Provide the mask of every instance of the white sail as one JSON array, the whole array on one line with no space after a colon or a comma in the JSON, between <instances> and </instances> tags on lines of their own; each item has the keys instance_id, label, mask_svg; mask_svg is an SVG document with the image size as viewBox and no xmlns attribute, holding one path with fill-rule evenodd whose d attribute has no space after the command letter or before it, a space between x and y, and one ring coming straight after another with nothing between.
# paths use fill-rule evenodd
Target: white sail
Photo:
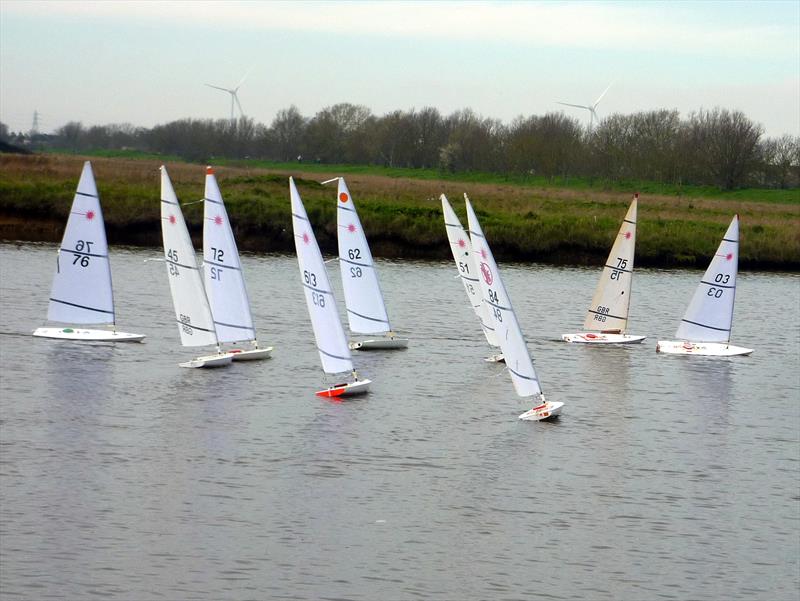
<instances>
[{"instance_id":1,"label":"white sail","mask_svg":"<svg viewBox=\"0 0 800 601\"><path fill-rule=\"evenodd\" d=\"M84 165L72 205L57 259L57 267L51 290L47 316L49 320L74 324L114 324L115 317L111 275L103 216L91 165L87 160Z\"/></svg>"},{"instance_id":2,"label":"white sail","mask_svg":"<svg viewBox=\"0 0 800 601\"><path fill-rule=\"evenodd\" d=\"M676 337L683 340L702 342L729 342L733 317L739 250L739 219L737 214L731 222L726 233L700 283L676 332Z\"/></svg>"},{"instance_id":3,"label":"white sail","mask_svg":"<svg viewBox=\"0 0 800 601\"><path fill-rule=\"evenodd\" d=\"M221 193L212 168L207 166L205 184L204 205L203 258L205 287L210 305L219 342L255 341L256 335L251 313L249 300L241 267L238 251Z\"/></svg>"},{"instance_id":4,"label":"white sail","mask_svg":"<svg viewBox=\"0 0 800 601\"><path fill-rule=\"evenodd\" d=\"M584 323L584 329L625 333L629 314L630 300L635 247L638 193L634 198L626 214L607 260L599 281Z\"/></svg>"},{"instance_id":5,"label":"white sail","mask_svg":"<svg viewBox=\"0 0 800 601\"><path fill-rule=\"evenodd\" d=\"M440 196L442 204L447 235L455 263L470 304L478 318L487 341L491 346L498 347L499 343L488 314L487 306L484 302L478 277L479 272L475 262L470 239L444 194Z\"/></svg>"},{"instance_id":6,"label":"white sail","mask_svg":"<svg viewBox=\"0 0 800 601\"><path fill-rule=\"evenodd\" d=\"M161 219L164 253L169 282L178 326L183 346L193 346L216 345L217 341L213 320L190 236L179 204L165 167L161 166Z\"/></svg>"},{"instance_id":7,"label":"white sail","mask_svg":"<svg viewBox=\"0 0 800 601\"><path fill-rule=\"evenodd\" d=\"M364 334L372 334L392 331L370 249L353 200L343 178L338 177L337 220L339 263L349 326L352 332Z\"/></svg>"},{"instance_id":8,"label":"white sail","mask_svg":"<svg viewBox=\"0 0 800 601\"><path fill-rule=\"evenodd\" d=\"M501 278L496 262L469 200L465 195L469 231L474 255L480 274L479 281L484 301L488 307L489 317L492 322L517 394L524 397L540 395L542 391L532 363L530 355L508 295Z\"/></svg>"},{"instance_id":9,"label":"white sail","mask_svg":"<svg viewBox=\"0 0 800 601\"><path fill-rule=\"evenodd\" d=\"M341 322L324 262L313 231L301 199L291 176L289 180L292 214L293 230L301 280L321 362L325 372L332 374L353 370L350 351Z\"/></svg>"}]
</instances>

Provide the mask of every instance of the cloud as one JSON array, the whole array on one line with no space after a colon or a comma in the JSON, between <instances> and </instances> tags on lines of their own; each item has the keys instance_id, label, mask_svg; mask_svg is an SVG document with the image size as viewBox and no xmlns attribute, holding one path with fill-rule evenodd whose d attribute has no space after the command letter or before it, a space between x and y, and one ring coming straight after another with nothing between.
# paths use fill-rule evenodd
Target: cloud
<instances>
[{"instance_id":1,"label":"cloud","mask_svg":"<svg viewBox=\"0 0 800 601\"><path fill-rule=\"evenodd\" d=\"M517 44L522 46L633 51L668 51L686 54L703 52L719 55L797 55L800 50L796 20L782 23L780 19L752 19L749 10L737 12L740 5L728 4L716 9L725 13L725 19L714 18L714 11L704 9L704 5L655 3L638 4L554 2L234 2L132 2L83 2L60 1L25 2L5 0L2 4L4 13L43 17L88 17L136 22L176 23L237 30L290 31L374 37L398 36Z\"/></svg>"}]
</instances>

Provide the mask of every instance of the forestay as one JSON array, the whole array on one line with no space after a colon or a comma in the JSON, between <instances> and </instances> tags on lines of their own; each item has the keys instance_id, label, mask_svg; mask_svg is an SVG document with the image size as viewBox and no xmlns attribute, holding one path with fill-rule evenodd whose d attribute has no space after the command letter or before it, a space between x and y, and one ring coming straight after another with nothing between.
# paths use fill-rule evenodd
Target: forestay
<instances>
[{"instance_id":1,"label":"forestay","mask_svg":"<svg viewBox=\"0 0 800 601\"><path fill-rule=\"evenodd\" d=\"M480 284L478 278L478 271L474 256L471 242L461 223L446 197L443 193L440 197L442 205L447 235L455 263L470 304L479 320L488 343L492 346L499 347L499 342L489 318L487 306L483 301Z\"/></svg>"},{"instance_id":2,"label":"forestay","mask_svg":"<svg viewBox=\"0 0 800 601\"><path fill-rule=\"evenodd\" d=\"M52 321L76 324L113 324L115 320L111 273L103 217L91 164L87 161L84 165L74 198L57 258L57 267L52 286L47 317Z\"/></svg>"},{"instance_id":3,"label":"forestay","mask_svg":"<svg viewBox=\"0 0 800 601\"><path fill-rule=\"evenodd\" d=\"M733 316L738 266L739 242L739 218L737 214L731 222L727 231L698 286L676 333L676 337L683 340L703 342L729 342Z\"/></svg>"},{"instance_id":4,"label":"forestay","mask_svg":"<svg viewBox=\"0 0 800 601\"><path fill-rule=\"evenodd\" d=\"M636 235L637 203L637 194L629 207L606 262L584 323L584 328L591 330L613 331L626 332L629 313Z\"/></svg>"},{"instance_id":5,"label":"forestay","mask_svg":"<svg viewBox=\"0 0 800 601\"><path fill-rule=\"evenodd\" d=\"M161 221L165 260L178 328L183 346L217 345L217 340L212 317L197 262L195 253L182 212L166 169L163 165L161 171Z\"/></svg>"},{"instance_id":6,"label":"forestay","mask_svg":"<svg viewBox=\"0 0 800 601\"><path fill-rule=\"evenodd\" d=\"M320 358L324 372L332 374L353 370L350 352L345 334L340 319L323 259L303 204L292 177L289 181L292 212L293 232L302 284Z\"/></svg>"},{"instance_id":7,"label":"forestay","mask_svg":"<svg viewBox=\"0 0 800 601\"><path fill-rule=\"evenodd\" d=\"M480 274L479 281L484 302L487 306L490 320L494 325L495 331L516 391L519 396L525 397L538 395L542 392L525 342L509 297L500 275L496 262L469 200L465 195L469 232Z\"/></svg>"},{"instance_id":8,"label":"forestay","mask_svg":"<svg viewBox=\"0 0 800 601\"><path fill-rule=\"evenodd\" d=\"M370 249L353 200L343 178L338 177L337 219L339 262L349 326L352 333L371 334L387 332L392 330L389 320Z\"/></svg>"},{"instance_id":9,"label":"forestay","mask_svg":"<svg viewBox=\"0 0 800 601\"><path fill-rule=\"evenodd\" d=\"M241 267L238 251L221 193L212 168L207 166L206 172L204 202L203 251L204 277L205 285L219 342L255 341L256 335L251 313L249 300Z\"/></svg>"}]
</instances>

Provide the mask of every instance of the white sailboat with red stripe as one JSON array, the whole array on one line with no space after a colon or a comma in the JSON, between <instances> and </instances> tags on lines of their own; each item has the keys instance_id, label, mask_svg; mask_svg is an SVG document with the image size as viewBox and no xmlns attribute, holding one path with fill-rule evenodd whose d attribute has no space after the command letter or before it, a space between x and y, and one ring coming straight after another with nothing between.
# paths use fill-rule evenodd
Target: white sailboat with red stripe
<instances>
[{"instance_id":1,"label":"white sailboat with red stripe","mask_svg":"<svg viewBox=\"0 0 800 601\"><path fill-rule=\"evenodd\" d=\"M445 195L441 194L440 198L442 205L445 225L449 243L459 276L465 290L469 303L478 319L488 344L497 351L485 359L488 362L502 362L504 358L499 348L499 343L493 326L490 322L487 306L483 301L479 280L479 272L475 261L471 242L469 237Z\"/></svg>"},{"instance_id":2,"label":"white sailboat with red stripe","mask_svg":"<svg viewBox=\"0 0 800 601\"><path fill-rule=\"evenodd\" d=\"M655 351L662 353L686 355L723 356L749 355L754 349L730 345L730 336L732 327L738 268L739 242L739 216L735 215L698 286L676 333L677 340L659 340Z\"/></svg>"},{"instance_id":3,"label":"white sailboat with red stripe","mask_svg":"<svg viewBox=\"0 0 800 601\"><path fill-rule=\"evenodd\" d=\"M340 271L349 328L353 334L380 336L350 341L349 346L351 350L386 350L407 348L409 340L397 335L390 322L371 251L353 199L343 177L337 177L321 183L338 182L337 199L337 235Z\"/></svg>"},{"instance_id":4,"label":"white sailboat with red stripe","mask_svg":"<svg viewBox=\"0 0 800 601\"><path fill-rule=\"evenodd\" d=\"M216 345L217 353L198 357L178 365L185 368L218 367L231 364L234 354L222 352L217 336L214 321L204 287L194 248L187 228L181 208L165 167L161 166L161 221L165 263L175 312L177 326L180 334L182 345L187 347Z\"/></svg>"},{"instance_id":5,"label":"white sailboat with red stripe","mask_svg":"<svg viewBox=\"0 0 800 601\"><path fill-rule=\"evenodd\" d=\"M325 265L311 225L293 178L289 177L289 182L292 216L293 232L301 281L323 371L328 374L336 375L339 382L315 393L319 396L337 398L366 393L371 383L369 379L360 379L353 366L350 350L339 315ZM352 379L348 380L342 374L349 374Z\"/></svg>"},{"instance_id":6,"label":"white sailboat with red stripe","mask_svg":"<svg viewBox=\"0 0 800 601\"><path fill-rule=\"evenodd\" d=\"M567 342L587 344L622 344L641 343L647 336L626 334L629 315L635 248L638 192L634 197L624 218L603 270L584 322L585 331L573 334L563 334L562 339Z\"/></svg>"},{"instance_id":7,"label":"white sailboat with red stripe","mask_svg":"<svg viewBox=\"0 0 800 601\"><path fill-rule=\"evenodd\" d=\"M229 345L224 347L226 351L232 353L234 361L246 361L270 358L272 347L259 347L237 246L224 203L213 169L209 165L206 169L204 204L203 253L204 281L219 343Z\"/></svg>"},{"instance_id":8,"label":"white sailboat with red stripe","mask_svg":"<svg viewBox=\"0 0 800 601\"><path fill-rule=\"evenodd\" d=\"M515 390L520 397L532 398L534 407L520 415L519 419L529 421L541 421L558 417L563 409L564 402L547 401L544 396L519 324L493 255L469 200L465 195L469 231L473 250L477 253L475 260L479 265L480 276L479 281L481 292L501 348Z\"/></svg>"},{"instance_id":9,"label":"white sailboat with red stripe","mask_svg":"<svg viewBox=\"0 0 800 601\"><path fill-rule=\"evenodd\" d=\"M123 342L141 342L146 335L117 331L115 325L115 312L110 264L103 216L91 164L87 161L84 165L71 208L63 238L57 254L56 268L49 300L47 320L71 325L58 327L40 327L33 332L33 336L60 339L90 341ZM112 329L99 329L80 327L76 324L109 325Z\"/></svg>"}]
</instances>

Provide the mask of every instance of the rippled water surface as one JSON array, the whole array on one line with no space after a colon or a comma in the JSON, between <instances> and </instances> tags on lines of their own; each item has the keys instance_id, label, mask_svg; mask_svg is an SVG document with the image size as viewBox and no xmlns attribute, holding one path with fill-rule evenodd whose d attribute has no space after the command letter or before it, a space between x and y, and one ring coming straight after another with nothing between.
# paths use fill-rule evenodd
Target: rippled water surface
<instances>
[{"instance_id":1,"label":"rippled water surface","mask_svg":"<svg viewBox=\"0 0 800 601\"><path fill-rule=\"evenodd\" d=\"M356 355L358 371L375 381L369 396L337 405L313 396L323 382L294 256L246 256L243 261L260 339L276 348L272 360L207 371L178 368L195 351L180 348L163 263L143 261L160 251L111 249L119 328L148 335L145 344L80 344L33 338L29 333L44 322L56 247L0 244L2 309L0 320L0 593L3 599L442 599L797 599L800 592L800 375L800 277L788 275L740 273L733 342L756 349L750 357L713 359L657 356L655 340L672 337L701 272L638 270L634 279L631 333L649 335L643 346L591 349L559 342L561 334L579 329L599 272L593 270L514 265L501 266L548 398L566 402L563 418L553 423L524 423L515 417L528 406L516 397L504 367L481 361L488 351L451 263L379 262L381 280L395 328L412 339L407 351Z\"/></svg>"}]
</instances>

